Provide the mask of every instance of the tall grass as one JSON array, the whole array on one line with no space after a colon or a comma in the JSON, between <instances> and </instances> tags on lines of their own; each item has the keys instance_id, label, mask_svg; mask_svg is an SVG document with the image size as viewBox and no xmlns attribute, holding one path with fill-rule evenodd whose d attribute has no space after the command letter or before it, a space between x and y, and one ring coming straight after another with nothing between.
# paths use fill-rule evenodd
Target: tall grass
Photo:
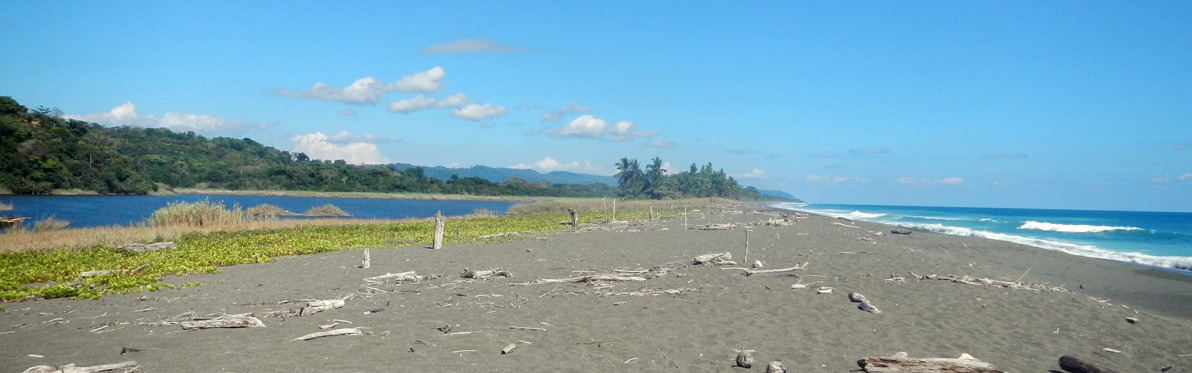
<instances>
[{"instance_id":1,"label":"tall grass","mask_svg":"<svg viewBox=\"0 0 1192 373\"><path fill-rule=\"evenodd\" d=\"M289 216L297 216L297 214L273 205L267 204L263 204L258 206L247 209L245 212L249 217L258 218L266 217Z\"/></svg>"},{"instance_id":2,"label":"tall grass","mask_svg":"<svg viewBox=\"0 0 1192 373\"><path fill-rule=\"evenodd\" d=\"M318 217L349 217L351 216L337 207L330 204L325 204L327 205L313 207L307 210L302 214L303 216Z\"/></svg>"},{"instance_id":3,"label":"tall grass","mask_svg":"<svg viewBox=\"0 0 1192 373\"><path fill-rule=\"evenodd\" d=\"M164 208L158 210L145 220L146 226L175 226L198 227L245 223L251 220L237 204L230 210L225 208L222 201L213 203L208 200L204 200L191 203L185 202L170 203Z\"/></svg>"},{"instance_id":4,"label":"tall grass","mask_svg":"<svg viewBox=\"0 0 1192 373\"><path fill-rule=\"evenodd\" d=\"M573 209L578 212L607 211L611 212L614 205L613 199L568 198L519 203L510 207L507 213L513 215L544 214L567 214L569 209ZM624 200L616 199L615 204L618 212L623 211L641 209L647 209L653 205L656 212L673 208L681 210L684 206L691 207L704 206L710 203L721 203L726 200L716 198L692 198L688 199L666 200Z\"/></svg>"},{"instance_id":5,"label":"tall grass","mask_svg":"<svg viewBox=\"0 0 1192 373\"><path fill-rule=\"evenodd\" d=\"M33 228L33 232L45 232L64 230L70 223L69 221L56 219L53 215L42 220L35 222Z\"/></svg>"}]
</instances>

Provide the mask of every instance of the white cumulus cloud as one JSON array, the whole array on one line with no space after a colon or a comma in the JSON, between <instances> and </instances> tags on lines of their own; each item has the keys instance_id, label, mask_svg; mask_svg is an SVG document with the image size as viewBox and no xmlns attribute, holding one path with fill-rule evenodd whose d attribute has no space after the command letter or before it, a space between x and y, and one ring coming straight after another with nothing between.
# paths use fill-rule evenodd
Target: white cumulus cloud
<instances>
[{"instance_id":1,"label":"white cumulus cloud","mask_svg":"<svg viewBox=\"0 0 1192 373\"><path fill-rule=\"evenodd\" d=\"M805 177L805 181L812 183L817 183L826 186L832 186L840 184L860 183L863 184L870 182L871 179L854 177L846 177L826 175L810 175Z\"/></svg>"},{"instance_id":2,"label":"white cumulus cloud","mask_svg":"<svg viewBox=\"0 0 1192 373\"><path fill-rule=\"evenodd\" d=\"M155 128L159 127L181 132L192 131L205 134L239 134L247 131L247 125L241 121L230 121L222 117L206 115L169 112L161 116L140 114L136 111L136 107L130 100L110 110L109 112L83 115L68 114L62 117L96 123L109 126L131 126Z\"/></svg>"},{"instance_id":3,"label":"white cumulus cloud","mask_svg":"<svg viewBox=\"0 0 1192 373\"><path fill-rule=\"evenodd\" d=\"M1182 175L1177 179L1182 180L1192 180L1192 173L1189 173L1187 174Z\"/></svg>"},{"instance_id":4,"label":"white cumulus cloud","mask_svg":"<svg viewBox=\"0 0 1192 373\"><path fill-rule=\"evenodd\" d=\"M964 182L962 178L958 177L947 177L936 180L931 180L920 178L904 177L897 180L899 184L916 185L962 185Z\"/></svg>"},{"instance_id":5,"label":"white cumulus cloud","mask_svg":"<svg viewBox=\"0 0 1192 373\"><path fill-rule=\"evenodd\" d=\"M390 160L381 155L375 144L364 142L353 142L342 145L335 144L333 139L319 132L294 136L290 139L293 144L292 152L299 153L304 153L312 159L333 160L342 160L351 164L379 164L390 163ZM346 131L335 136L345 135L350 136Z\"/></svg>"},{"instance_id":6,"label":"white cumulus cloud","mask_svg":"<svg viewBox=\"0 0 1192 373\"><path fill-rule=\"evenodd\" d=\"M460 118L473 121L484 121L503 114L508 110L505 107L488 104L471 104L452 110L451 115Z\"/></svg>"},{"instance_id":7,"label":"white cumulus cloud","mask_svg":"<svg viewBox=\"0 0 1192 373\"><path fill-rule=\"evenodd\" d=\"M413 98L388 103L388 111L406 114L429 108L459 108L465 106L469 101L468 96L462 93L458 93L441 100L420 95Z\"/></svg>"},{"instance_id":8,"label":"white cumulus cloud","mask_svg":"<svg viewBox=\"0 0 1192 373\"><path fill-rule=\"evenodd\" d=\"M386 84L371 77L360 78L347 87L341 88L332 87L319 81L306 91L294 91L286 89L278 89L274 91L278 96L303 98L338 102L352 104L376 104L380 102L382 96L392 91L409 92L422 92L429 93L441 91L446 72L440 67L436 67L429 70L412 74L404 77L393 84Z\"/></svg>"},{"instance_id":9,"label":"white cumulus cloud","mask_svg":"<svg viewBox=\"0 0 1192 373\"><path fill-rule=\"evenodd\" d=\"M735 175L740 178L761 178L765 177L765 172L762 170L756 168L752 170L743 174Z\"/></svg>"},{"instance_id":10,"label":"white cumulus cloud","mask_svg":"<svg viewBox=\"0 0 1192 373\"><path fill-rule=\"evenodd\" d=\"M604 174L605 171L586 160L584 162L574 161L564 163L548 156L532 164L518 164L510 167L517 169L533 169L541 172L562 171L573 171L596 174Z\"/></svg>"},{"instance_id":11,"label":"white cumulus cloud","mask_svg":"<svg viewBox=\"0 0 1192 373\"><path fill-rule=\"evenodd\" d=\"M561 129L555 128L543 129L549 135L561 138L582 138L606 141L632 141L638 138L649 138L657 135L657 131L634 131L635 124L629 121L622 121L615 123L610 123L602 119L596 118L590 115L583 115L571 121Z\"/></svg>"},{"instance_id":12,"label":"white cumulus cloud","mask_svg":"<svg viewBox=\"0 0 1192 373\"><path fill-rule=\"evenodd\" d=\"M655 140L650 142L646 144L647 147L658 148L671 148L677 146L671 141L667 140L663 140Z\"/></svg>"},{"instance_id":13,"label":"white cumulus cloud","mask_svg":"<svg viewBox=\"0 0 1192 373\"><path fill-rule=\"evenodd\" d=\"M587 113L593 110L589 107L580 105L576 100L572 100L571 105L566 105L559 109L542 114L541 119L542 121L551 122L557 121L573 113Z\"/></svg>"},{"instance_id":14,"label":"white cumulus cloud","mask_svg":"<svg viewBox=\"0 0 1192 373\"><path fill-rule=\"evenodd\" d=\"M419 50L423 53L530 53L536 51L528 48L504 45L498 43L490 39L477 38L475 39L469 39L453 41L448 43L433 45Z\"/></svg>"}]
</instances>

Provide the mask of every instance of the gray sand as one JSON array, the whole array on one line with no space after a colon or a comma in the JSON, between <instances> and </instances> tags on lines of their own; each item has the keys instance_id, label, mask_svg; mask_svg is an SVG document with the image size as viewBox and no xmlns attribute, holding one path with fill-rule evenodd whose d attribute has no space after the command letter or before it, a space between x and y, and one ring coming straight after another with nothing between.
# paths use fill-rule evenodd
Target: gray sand
<instances>
[{"instance_id":1,"label":"gray sand","mask_svg":"<svg viewBox=\"0 0 1192 373\"><path fill-rule=\"evenodd\" d=\"M784 227L751 227L748 263L760 259L768 270L808 262L807 269L783 275L743 276L742 271L690 264L694 255L727 251L744 267L745 227L720 231L684 230L682 221L606 225L587 232L548 235L495 244L446 244L442 250L408 247L372 249L372 269L359 269L361 251L282 258L268 264L226 267L218 274L167 279L167 283L204 282L202 286L84 300L44 300L4 304L0 325L0 367L13 372L38 364L86 366L136 360L144 372L397 371L745 371L732 365L736 350L753 350L758 373L771 361L781 360L788 370L803 372L846 372L857 369L856 360L904 351L913 357L956 357L964 352L1012 373L1058 370L1057 358L1068 354L1123 372L1147 372L1173 365L1171 372L1192 372L1192 343L1192 277L996 241L921 232L890 236L888 226L811 216ZM336 298L357 293L343 308L304 317L262 318L266 328L183 331L179 325L141 325L192 311L199 315L276 311L297 307L300 300ZM671 269L666 275L643 282L526 284L532 281L660 267ZM1036 292L931 280L917 280L912 275L963 275L1065 288L1071 292ZM365 287L362 278L405 271L444 275L439 279L412 284ZM360 327L367 335L291 341L337 319L351 321L335 327ZM760 222L774 216L754 214L756 207L729 207L744 213L713 213L711 222ZM481 281L459 279L463 269L506 268L515 276ZM864 313L847 299L848 292L862 292L882 314ZM893 275L907 278L902 284L884 281ZM816 294L818 286L833 287L832 294ZM509 343L518 345L510 354L500 354ZM816 284L806 289L791 289L795 283ZM510 326L540 328L546 331L517 330ZM636 291L658 295L618 295ZM450 335L435 328L451 325ZM123 347L141 350L120 355Z\"/></svg>"}]
</instances>

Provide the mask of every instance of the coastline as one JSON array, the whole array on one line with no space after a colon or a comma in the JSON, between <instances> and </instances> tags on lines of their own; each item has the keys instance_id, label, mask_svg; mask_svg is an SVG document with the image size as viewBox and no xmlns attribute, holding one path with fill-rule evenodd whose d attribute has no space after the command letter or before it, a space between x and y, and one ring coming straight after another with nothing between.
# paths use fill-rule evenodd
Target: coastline
<instances>
[{"instance_id":1,"label":"coastline","mask_svg":"<svg viewBox=\"0 0 1192 373\"><path fill-rule=\"evenodd\" d=\"M904 351L913 357L955 357L964 352L1006 371L1044 371L1057 368L1058 357L1070 354L1117 371L1153 371L1168 365L1188 367L1192 336L1192 281L1123 263L1074 256L1006 242L917 231L909 235L891 235L892 226L817 216L793 217L789 226L751 226L747 261L761 260L767 270L807 263L806 269L786 275L742 276L740 271L691 264L692 256L729 251L738 262L745 262L745 224L777 219L772 210L749 205L721 205L689 220L688 225L736 223L732 230L683 230L684 220L612 223L587 226L582 232L553 234L500 243L448 244L441 250L407 247L371 249L372 269L359 269L361 251L282 258L273 263L224 267L219 274L168 278L166 283L203 282L200 286L87 300L45 300L5 303L0 319L9 349L0 352L0 362L13 367L74 363L85 366L135 360L148 371L279 370L302 371L377 371L399 366L409 370L578 371L740 371L731 364L737 350L752 349L759 366L779 359L790 371L841 372L856 369L856 359ZM267 328L182 331L177 325L140 325L193 311L197 314L267 312L292 308L298 300L336 298L357 293L343 308L305 317L262 318ZM666 267L666 276L631 282L533 284L538 280ZM965 276L1066 288L1070 292L1038 292L915 278L911 275ZM363 327L366 335L291 341L337 319L351 322L337 327ZM366 285L362 278L405 271L444 276L421 283ZM515 276L481 281L460 279L462 269L505 268ZM882 313L863 312L845 297L850 292L863 293ZM818 286L833 287L832 294L815 294ZM499 353L509 343L518 346L510 354ZM816 284L809 289L791 289L791 284ZM515 330L509 326L535 327L546 331ZM121 356L121 347L141 350ZM451 325L451 335L434 328Z\"/></svg>"}]
</instances>

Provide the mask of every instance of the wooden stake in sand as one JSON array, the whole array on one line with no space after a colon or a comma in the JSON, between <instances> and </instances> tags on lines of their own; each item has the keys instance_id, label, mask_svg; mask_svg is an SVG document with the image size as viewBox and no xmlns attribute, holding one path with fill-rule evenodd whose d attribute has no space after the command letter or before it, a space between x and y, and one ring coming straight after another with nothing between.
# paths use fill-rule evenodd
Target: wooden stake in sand
<instances>
[{"instance_id":1,"label":"wooden stake in sand","mask_svg":"<svg viewBox=\"0 0 1192 373\"><path fill-rule=\"evenodd\" d=\"M573 209L569 208L568 207L568 211L570 215L571 223L573 230L577 230L578 228L578 218L577 211Z\"/></svg>"},{"instance_id":2,"label":"wooden stake in sand","mask_svg":"<svg viewBox=\"0 0 1192 373\"><path fill-rule=\"evenodd\" d=\"M685 231L688 230L688 213L687 208L688 207L684 206L684 229Z\"/></svg>"},{"instance_id":3,"label":"wooden stake in sand","mask_svg":"<svg viewBox=\"0 0 1192 373\"><path fill-rule=\"evenodd\" d=\"M616 200L618 200L614 198L612 201L612 220L614 221L618 220L616 218Z\"/></svg>"},{"instance_id":4,"label":"wooden stake in sand","mask_svg":"<svg viewBox=\"0 0 1192 373\"><path fill-rule=\"evenodd\" d=\"M432 244L432 249L442 249L443 232L444 233L445 218L442 216L441 211L437 211L435 216L435 220L434 233Z\"/></svg>"},{"instance_id":5,"label":"wooden stake in sand","mask_svg":"<svg viewBox=\"0 0 1192 373\"><path fill-rule=\"evenodd\" d=\"M750 230L749 229L745 229L745 252L743 260L743 264L748 262L749 244L749 234Z\"/></svg>"},{"instance_id":6,"label":"wooden stake in sand","mask_svg":"<svg viewBox=\"0 0 1192 373\"><path fill-rule=\"evenodd\" d=\"M369 248L365 248L361 268L366 269L370 268L371 264Z\"/></svg>"}]
</instances>

